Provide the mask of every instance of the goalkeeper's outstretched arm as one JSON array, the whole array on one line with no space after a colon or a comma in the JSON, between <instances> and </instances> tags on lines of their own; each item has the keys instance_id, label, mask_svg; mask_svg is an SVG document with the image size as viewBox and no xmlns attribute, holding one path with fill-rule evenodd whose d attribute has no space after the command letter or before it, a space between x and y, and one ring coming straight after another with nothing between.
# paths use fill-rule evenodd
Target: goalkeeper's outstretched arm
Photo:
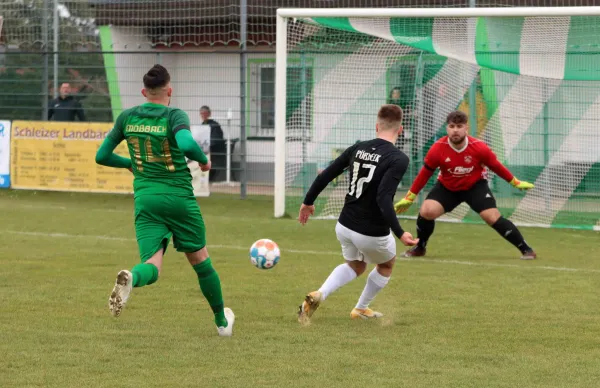
<instances>
[{"instance_id":1,"label":"goalkeeper's outstretched arm","mask_svg":"<svg viewBox=\"0 0 600 388\"><path fill-rule=\"evenodd\" d=\"M503 179L510 183L514 187L520 190L528 190L534 188L534 184L527 182L518 180L498 159L496 155L487 145L484 149L485 151L484 159L484 164L491 170Z\"/></svg>"},{"instance_id":2,"label":"goalkeeper's outstretched arm","mask_svg":"<svg viewBox=\"0 0 600 388\"><path fill-rule=\"evenodd\" d=\"M407 210L411 206L419 192L423 189L435 171L439 167L438 154L439 156L437 144L436 142L430 149L425 158L423 167L421 169L412 184L410 189L402 200L398 201L394 206L395 212L399 214Z\"/></svg>"}]
</instances>

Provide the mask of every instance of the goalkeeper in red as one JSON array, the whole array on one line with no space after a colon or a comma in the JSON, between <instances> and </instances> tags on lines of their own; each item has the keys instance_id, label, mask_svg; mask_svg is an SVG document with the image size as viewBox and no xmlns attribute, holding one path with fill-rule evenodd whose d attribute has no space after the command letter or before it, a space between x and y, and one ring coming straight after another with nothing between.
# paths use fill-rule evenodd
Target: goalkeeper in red
<instances>
[{"instance_id":1,"label":"goalkeeper in red","mask_svg":"<svg viewBox=\"0 0 600 388\"><path fill-rule=\"evenodd\" d=\"M521 259L527 260L536 259L536 254L526 242L517 227L510 221L502 216L497 208L495 199L488 185L486 166L517 189L528 190L535 186L531 183L517 180L507 168L500 163L491 149L482 141L468 135L468 120L466 114L457 110L447 116L447 134L433 145L424 159L424 165L404 198L395 204L396 213L402 213L412 205L417 195L421 191L436 169L440 168L437 182L421 206L417 220L418 244L404 253L405 257L425 256L427 243L434 230L435 219L453 210L464 201L489 225L508 241L521 251Z\"/></svg>"},{"instance_id":2,"label":"goalkeeper in red","mask_svg":"<svg viewBox=\"0 0 600 388\"><path fill-rule=\"evenodd\" d=\"M235 317L231 309L224 307L220 279L211 262L206 246L205 225L193 191L191 174L187 166L186 157L199 163L202 171L210 171L211 163L191 135L189 117L180 109L169 107L172 91L169 72L162 65L155 65L144 76L142 93L148 102L127 110L120 114L114 126L97 152L96 162L102 165L133 170L134 178L135 227L141 262L130 270L122 270L118 273L114 287L109 297L109 309L114 316L118 317L129 298L132 288L150 285L157 281L161 270L164 255L171 236L177 251L183 252L197 275L200 287L213 312L218 334L222 336L231 336ZM127 143L131 159L114 154L114 150L124 139Z\"/></svg>"}]
</instances>

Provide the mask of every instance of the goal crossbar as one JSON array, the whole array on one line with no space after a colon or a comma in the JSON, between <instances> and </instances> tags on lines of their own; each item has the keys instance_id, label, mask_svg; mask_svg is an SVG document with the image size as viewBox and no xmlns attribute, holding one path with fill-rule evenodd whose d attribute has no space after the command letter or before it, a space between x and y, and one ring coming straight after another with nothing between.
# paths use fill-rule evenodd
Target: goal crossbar
<instances>
[{"instance_id":1,"label":"goal crossbar","mask_svg":"<svg viewBox=\"0 0 600 388\"><path fill-rule=\"evenodd\" d=\"M283 18L341 17L363 18L394 17L404 17L408 18L429 17L525 17L530 16L541 17L564 16L600 16L600 6L587 6L577 7L573 6L571 7L518 7L512 8L508 7L490 8L492 7L470 8L281 8L277 10L277 16Z\"/></svg>"}]
</instances>

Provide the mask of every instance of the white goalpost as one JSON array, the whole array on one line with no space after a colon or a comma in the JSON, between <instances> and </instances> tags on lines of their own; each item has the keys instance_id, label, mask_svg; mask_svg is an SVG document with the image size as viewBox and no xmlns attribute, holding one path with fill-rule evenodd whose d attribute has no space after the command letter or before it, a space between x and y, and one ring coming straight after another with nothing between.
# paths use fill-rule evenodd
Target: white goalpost
<instances>
[{"instance_id":1,"label":"white goalpost","mask_svg":"<svg viewBox=\"0 0 600 388\"><path fill-rule=\"evenodd\" d=\"M546 227L563 227L600 230L600 52L600 7L517 7L513 8L494 8L278 9L277 17L275 124L275 181L274 217L295 214L313 178L348 146L374 137L374 122L378 107L385 103L399 104L405 112L405 136L397 145L410 157L411 165L398 191L403 195L421 167L423 157L433 142L444 134L444 118L452 110L462 110L469 115L471 135L486 141L504 164L522 179L535 182L537 188L527 193L520 193L492 174L489 181L501 211L516 224ZM316 204L316 217L336 218L341 210L348 182L343 174L325 190ZM444 217L446 221L477 222L478 218L465 204ZM418 198L421 202L434 182L433 178ZM415 203L409 216L415 216L419 206Z\"/></svg>"},{"instance_id":2,"label":"white goalpost","mask_svg":"<svg viewBox=\"0 0 600 388\"><path fill-rule=\"evenodd\" d=\"M285 191L286 185L285 181L286 153L286 104L287 98L286 94L287 74L287 31L288 27L287 18L279 15L279 12L285 9L278 10L276 21L276 62L275 85L275 140L274 195L275 217L282 217L285 213Z\"/></svg>"}]
</instances>

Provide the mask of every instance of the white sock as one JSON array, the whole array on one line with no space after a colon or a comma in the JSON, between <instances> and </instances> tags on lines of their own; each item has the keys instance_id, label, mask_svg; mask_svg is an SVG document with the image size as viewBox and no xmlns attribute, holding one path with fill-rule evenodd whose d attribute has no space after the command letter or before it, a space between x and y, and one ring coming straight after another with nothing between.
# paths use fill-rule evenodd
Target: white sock
<instances>
[{"instance_id":1,"label":"white sock","mask_svg":"<svg viewBox=\"0 0 600 388\"><path fill-rule=\"evenodd\" d=\"M367 282L363 291L356 306L357 309L366 309L375 297L386 285L389 281L390 277L385 277L378 273L377 268L374 268L370 273L368 277Z\"/></svg>"},{"instance_id":2,"label":"white sock","mask_svg":"<svg viewBox=\"0 0 600 388\"><path fill-rule=\"evenodd\" d=\"M356 273L348 264L344 263L336 267L329 276L318 291L322 293L322 300L325 300L327 297L329 295L341 287L353 280L357 277Z\"/></svg>"}]
</instances>

